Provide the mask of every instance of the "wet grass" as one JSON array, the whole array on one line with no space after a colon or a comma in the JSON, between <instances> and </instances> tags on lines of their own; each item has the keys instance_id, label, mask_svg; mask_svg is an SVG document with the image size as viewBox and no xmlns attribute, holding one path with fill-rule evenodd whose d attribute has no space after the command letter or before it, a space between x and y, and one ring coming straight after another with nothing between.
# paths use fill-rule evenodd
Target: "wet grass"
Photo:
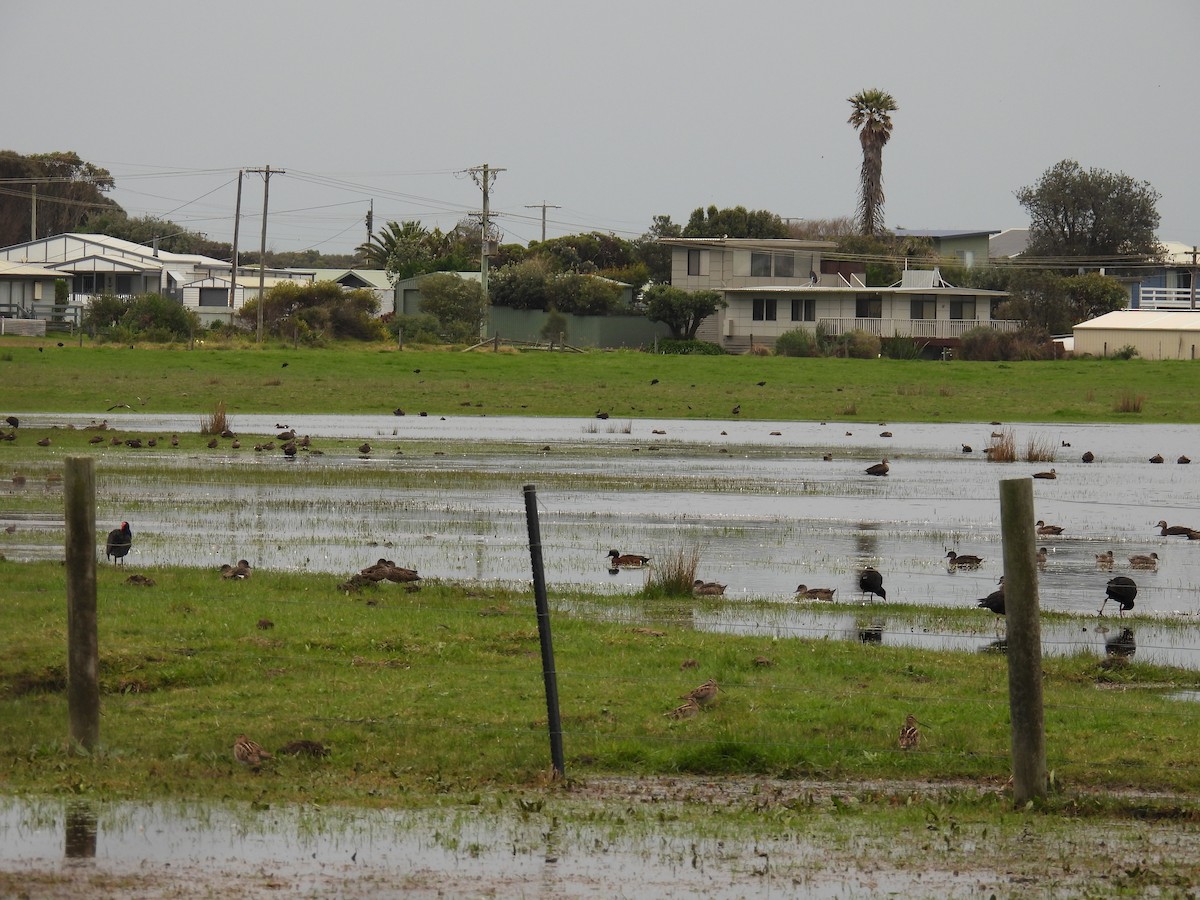
<instances>
[{"instance_id":1,"label":"wet grass","mask_svg":"<svg viewBox=\"0 0 1200 900\"><path fill-rule=\"evenodd\" d=\"M1102 360L1002 363L819 359L745 356L710 357L658 356L630 351L575 354L508 354L397 350L383 347L299 350L278 345L235 350L54 346L39 348L36 340L0 338L8 358L0 362L12 412L76 412L100 416L117 403L142 411L208 414L223 400L229 413L390 413L394 407L445 415L471 408L474 414L591 416L601 409L614 417L725 418L736 404L743 419L817 420L847 416L864 421L1120 421L1128 415L1115 408L1111 398L1126 395L1143 400L1156 422L1200 422L1200 392L1195 391L1195 367L1187 361Z\"/></svg>"},{"instance_id":2,"label":"wet grass","mask_svg":"<svg viewBox=\"0 0 1200 900\"><path fill-rule=\"evenodd\" d=\"M364 804L403 803L406 792L455 791L540 782L549 763L537 631L531 596L488 585L429 584L412 594L393 584L346 595L331 577L262 571L246 582L221 581L216 572L176 568L138 569L156 582L151 588L125 583L131 571L103 565L98 573L103 747L91 756L72 751L66 743L64 571L58 563L0 563L6 598L0 610L0 721L1 788L6 792L77 793L110 797L192 797L212 794L250 801L269 787L273 801ZM611 620L564 611L573 595L553 591L555 641L569 773L575 776L759 775L829 779L961 779L1002 785L1008 774L1007 682L1004 658L803 639L779 640L695 631L688 609L647 601L637 617L615 602ZM1200 778L1192 750L1200 736L1200 720L1163 695L1172 690L1200 688L1200 674L1135 662L1109 669L1083 656L1044 660L1049 764L1060 787L1130 787L1196 792ZM271 749L300 738L325 742L333 752L325 760L279 759L258 775L239 769L230 752L233 738L243 731ZM718 680L722 694L703 714L680 722L664 717L681 695L709 677ZM930 726L919 752L899 752L895 732L909 710Z\"/></svg>"}]
</instances>

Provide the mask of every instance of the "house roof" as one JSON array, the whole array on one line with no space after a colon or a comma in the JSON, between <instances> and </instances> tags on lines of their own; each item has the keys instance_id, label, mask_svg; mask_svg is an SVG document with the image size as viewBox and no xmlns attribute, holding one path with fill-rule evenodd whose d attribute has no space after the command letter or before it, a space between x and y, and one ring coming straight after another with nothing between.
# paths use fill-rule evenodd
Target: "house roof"
<instances>
[{"instance_id":1,"label":"house roof","mask_svg":"<svg viewBox=\"0 0 1200 900\"><path fill-rule=\"evenodd\" d=\"M0 277L7 278L59 278L70 277L70 273L61 272L44 266L0 260Z\"/></svg>"},{"instance_id":2,"label":"house roof","mask_svg":"<svg viewBox=\"0 0 1200 900\"><path fill-rule=\"evenodd\" d=\"M989 238L989 258L1010 258L1022 254L1028 245L1029 233L1029 228L1011 228L1005 229Z\"/></svg>"},{"instance_id":3,"label":"house roof","mask_svg":"<svg viewBox=\"0 0 1200 900\"><path fill-rule=\"evenodd\" d=\"M924 237L937 239L952 238L960 238L985 235L989 236L1001 233L999 229L991 230L951 230L929 229L894 229L894 235L905 237Z\"/></svg>"},{"instance_id":4,"label":"house roof","mask_svg":"<svg viewBox=\"0 0 1200 900\"><path fill-rule=\"evenodd\" d=\"M1182 311L1142 310L1119 310L1108 313L1074 326L1074 331L1108 329L1158 331L1166 330L1193 331L1200 330L1200 311Z\"/></svg>"},{"instance_id":5,"label":"house roof","mask_svg":"<svg viewBox=\"0 0 1200 900\"><path fill-rule=\"evenodd\" d=\"M345 280L357 281L368 287L376 289L389 289L393 287L391 277L386 270L378 269L339 269L291 267L287 271L313 275L313 281L333 281L341 283Z\"/></svg>"},{"instance_id":6,"label":"house roof","mask_svg":"<svg viewBox=\"0 0 1200 900\"><path fill-rule=\"evenodd\" d=\"M102 272L141 273L161 271L163 265L150 261L144 262L126 257L97 253L60 262L49 264L49 268L67 272Z\"/></svg>"},{"instance_id":7,"label":"house roof","mask_svg":"<svg viewBox=\"0 0 1200 900\"><path fill-rule=\"evenodd\" d=\"M659 238L656 242L664 245L690 248L707 249L790 250L811 250L834 249L838 243L831 241L784 239L709 237L707 238Z\"/></svg>"}]
</instances>

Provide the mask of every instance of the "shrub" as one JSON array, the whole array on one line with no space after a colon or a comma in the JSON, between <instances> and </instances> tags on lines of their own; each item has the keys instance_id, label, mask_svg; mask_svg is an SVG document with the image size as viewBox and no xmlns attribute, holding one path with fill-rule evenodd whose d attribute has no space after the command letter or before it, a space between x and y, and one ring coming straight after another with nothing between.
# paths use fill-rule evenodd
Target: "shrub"
<instances>
[{"instance_id":1,"label":"shrub","mask_svg":"<svg viewBox=\"0 0 1200 900\"><path fill-rule=\"evenodd\" d=\"M847 357L862 359L873 359L879 357L882 342L878 336L862 330L852 330L843 335L843 342Z\"/></svg>"},{"instance_id":2,"label":"shrub","mask_svg":"<svg viewBox=\"0 0 1200 900\"><path fill-rule=\"evenodd\" d=\"M800 327L781 334L776 340L775 349L776 355L788 357L813 357L821 355L821 350L816 332L806 328Z\"/></svg>"},{"instance_id":3,"label":"shrub","mask_svg":"<svg viewBox=\"0 0 1200 900\"><path fill-rule=\"evenodd\" d=\"M540 336L546 340L562 342L566 340L568 330L566 317L556 309L551 309L547 315L545 322L540 330Z\"/></svg>"},{"instance_id":4,"label":"shrub","mask_svg":"<svg viewBox=\"0 0 1200 900\"><path fill-rule=\"evenodd\" d=\"M665 354L690 355L722 355L726 352L717 344L705 341L696 340L659 339L658 344L658 352Z\"/></svg>"},{"instance_id":5,"label":"shrub","mask_svg":"<svg viewBox=\"0 0 1200 900\"><path fill-rule=\"evenodd\" d=\"M1112 357L1119 360L1127 360L1140 356L1139 351L1132 345L1126 345L1113 352Z\"/></svg>"},{"instance_id":6,"label":"shrub","mask_svg":"<svg viewBox=\"0 0 1200 900\"><path fill-rule=\"evenodd\" d=\"M1055 358L1054 344L1047 333L1040 329L1029 328L1014 332L1003 332L985 326L969 330L962 337L957 356L965 360L988 361L1034 360Z\"/></svg>"},{"instance_id":7,"label":"shrub","mask_svg":"<svg viewBox=\"0 0 1200 900\"><path fill-rule=\"evenodd\" d=\"M168 342L174 339L187 339L200 329L198 315L193 311L185 308L181 303L157 294L143 294L132 299L121 318L121 325L145 340Z\"/></svg>"},{"instance_id":8,"label":"shrub","mask_svg":"<svg viewBox=\"0 0 1200 900\"><path fill-rule=\"evenodd\" d=\"M883 356L893 359L906 359L913 360L921 358L928 343L917 341L910 337L896 335L892 337L881 339L881 352Z\"/></svg>"},{"instance_id":9,"label":"shrub","mask_svg":"<svg viewBox=\"0 0 1200 900\"><path fill-rule=\"evenodd\" d=\"M386 324L392 336L398 337L402 335L404 343L423 344L440 344L441 340L439 333L440 323L435 316L425 313L403 314L394 317Z\"/></svg>"}]
</instances>

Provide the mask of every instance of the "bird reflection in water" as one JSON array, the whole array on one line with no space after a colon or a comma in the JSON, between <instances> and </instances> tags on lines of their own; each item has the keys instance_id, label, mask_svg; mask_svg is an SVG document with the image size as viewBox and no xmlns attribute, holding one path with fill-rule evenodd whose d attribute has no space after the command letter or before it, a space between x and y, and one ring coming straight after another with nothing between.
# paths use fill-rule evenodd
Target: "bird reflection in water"
<instances>
[{"instance_id":1,"label":"bird reflection in water","mask_svg":"<svg viewBox=\"0 0 1200 900\"><path fill-rule=\"evenodd\" d=\"M867 625L858 629L858 638L861 643L866 644L882 644L883 628L882 624Z\"/></svg>"},{"instance_id":2,"label":"bird reflection in water","mask_svg":"<svg viewBox=\"0 0 1200 900\"><path fill-rule=\"evenodd\" d=\"M1107 638L1105 642L1105 650L1107 655L1111 657L1129 658L1136 654L1136 643L1134 631L1130 628L1123 628L1115 637Z\"/></svg>"},{"instance_id":3,"label":"bird reflection in water","mask_svg":"<svg viewBox=\"0 0 1200 900\"><path fill-rule=\"evenodd\" d=\"M1007 654L1008 645L1007 639L998 639L989 642L980 647L980 652L985 653L994 653Z\"/></svg>"}]
</instances>

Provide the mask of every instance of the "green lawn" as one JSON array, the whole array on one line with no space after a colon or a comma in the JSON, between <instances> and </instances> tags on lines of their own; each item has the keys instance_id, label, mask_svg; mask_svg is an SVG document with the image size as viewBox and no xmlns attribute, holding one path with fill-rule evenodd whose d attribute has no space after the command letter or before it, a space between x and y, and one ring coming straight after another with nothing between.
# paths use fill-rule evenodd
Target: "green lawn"
<instances>
[{"instance_id":1,"label":"green lawn","mask_svg":"<svg viewBox=\"0 0 1200 900\"><path fill-rule=\"evenodd\" d=\"M293 349L277 345L264 349L136 348L0 339L0 378L5 386L5 414L46 411L101 414L120 403L145 412L207 412L223 400L231 413L293 414L310 413L389 413L399 407L408 413L569 416L590 416L600 411L623 417L729 418L735 405L743 418L769 420L937 421L1200 422L1200 368L1191 363L1102 360L996 363L823 359L741 356L703 357L654 355L630 351L593 353L400 351L390 347L318 349ZM1135 412L1118 412L1121 403L1141 408Z\"/></svg>"}]
</instances>

